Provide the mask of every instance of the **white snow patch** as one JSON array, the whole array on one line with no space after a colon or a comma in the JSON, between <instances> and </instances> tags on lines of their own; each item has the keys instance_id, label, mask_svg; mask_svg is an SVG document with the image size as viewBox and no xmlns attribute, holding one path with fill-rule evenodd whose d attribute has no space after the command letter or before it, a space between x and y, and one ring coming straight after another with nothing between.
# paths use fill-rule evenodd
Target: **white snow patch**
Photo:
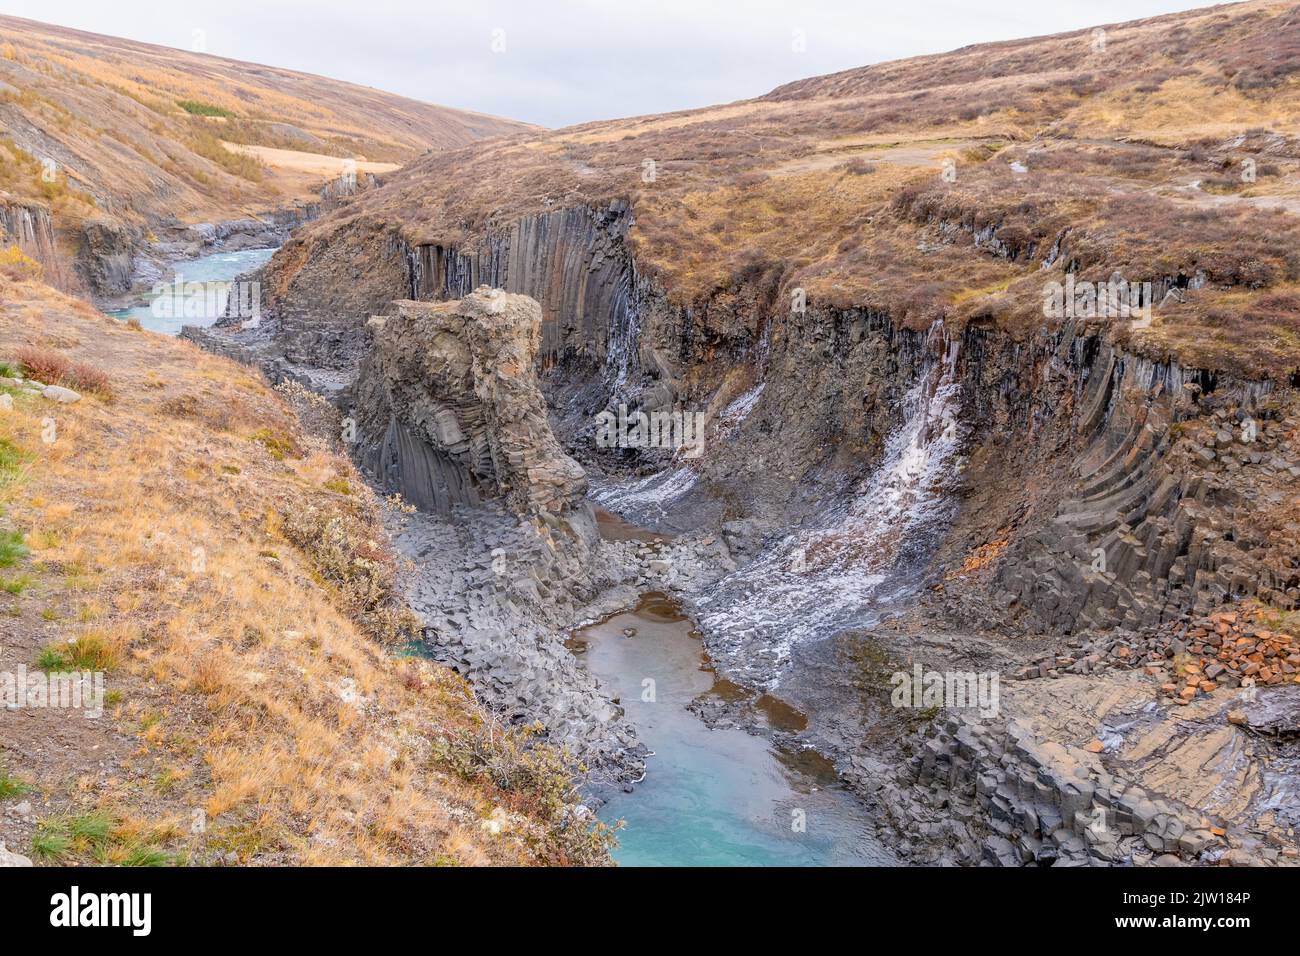
<instances>
[{"instance_id":1,"label":"white snow patch","mask_svg":"<svg viewBox=\"0 0 1300 956\"><path fill-rule=\"evenodd\" d=\"M941 364L919 380L904 400L906 419L888 441L880 464L849 500L827 509L813 525L790 533L749 564L717 582L699 598L700 622L712 641L739 651L737 663L750 671L746 677L773 687L795 643L870 623L880 602L893 594L881 594L881 586L898 564L903 546L916 545L948 522L950 511L945 489L961 464L960 388L956 373L957 346L954 341Z\"/></svg>"},{"instance_id":2,"label":"white snow patch","mask_svg":"<svg viewBox=\"0 0 1300 956\"><path fill-rule=\"evenodd\" d=\"M665 470L633 482L604 484L592 481L589 492L589 497L608 510L626 518L642 523L661 520L671 506L693 488L700 476L689 467L684 465L676 468Z\"/></svg>"}]
</instances>

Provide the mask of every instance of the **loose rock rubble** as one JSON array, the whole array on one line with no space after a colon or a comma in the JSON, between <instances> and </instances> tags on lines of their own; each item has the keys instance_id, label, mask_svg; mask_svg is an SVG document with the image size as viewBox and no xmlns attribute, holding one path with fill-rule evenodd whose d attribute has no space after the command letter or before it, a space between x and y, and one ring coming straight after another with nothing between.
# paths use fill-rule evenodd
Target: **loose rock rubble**
<instances>
[{"instance_id":1,"label":"loose rock rubble","mask_svg":"<svg viewBox=\"0 0 1300 956\"><path fill-rule=\"evenodd\" d=\"M1171 679L1162 684L1161 690L1184 703L1200 693L1212 693L1220 688L1300 683L1300 640L1286 632L1273 630L1263 625L1264 609L1256 607L1239 613L1228 611L1216 613L1168 636L1164 651L1169 662L1149 665L1147 672L1157 676L1171 670Z\"/></svg>"},{"instance_id":2,"label":"loose rock rubble","mask_svg":"<svg viewBox=\"0 0 1300 956\"><path fill-rule=\"evenodd\" d=\"M485 705L511 724L542 722L550 742L566 747L587 768L587 782L596 789L606 786L626 787L644 777L647 752L622 711L565 645L566 636L577 626L623 610L647 590L679 591L718 571L714 551L721 546L710 537L692 541L588 541L491 503L474 508L455 506L448 517L393 509L388 516L389 531L399 552L413 562L406 589L408 601L424 622L424 639L430 654L467 677Z\"/></svg>"},{"instance_id":3,"label":"loose rock rubble","mask_svg":"<svg viewBox=\"0 0 1300 956\"><path fill-rule=\"evenodd\" d=\"M1184 623L1171 622L1143 635L1121 631L1088 640L1073 640L1062 654L1042 658L1016 671L1021 679L1058 676L1063 673L1091 673L1109 668L1138 669L1159 683L1161 693L1179 705L1222 689L1300 683L1300 638L1268 626L1269 611L1257 603L1248 603L1235 610L1224 610Z\"/></svg>"}]
</instances>

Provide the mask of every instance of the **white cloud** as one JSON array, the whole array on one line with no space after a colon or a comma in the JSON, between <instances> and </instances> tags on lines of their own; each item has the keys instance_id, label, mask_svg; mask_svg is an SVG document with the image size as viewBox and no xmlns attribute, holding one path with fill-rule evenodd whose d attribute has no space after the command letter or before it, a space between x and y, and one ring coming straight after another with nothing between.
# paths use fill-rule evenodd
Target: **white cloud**
<instances>
[{"instance_id":1,"label":"white cloud","mask_svg":"<svg viewBox=\"0 0 1300 956\"><path fill-rule=\"evenodd\" d=\"M193 29L203 29L210 53L340 78L428 101L556 126L612 117L677 110L757 96L786 81L891 59L946 50L972 43L1044 34L1194 7L1188 0L1068 0L1048 4L947 0L802 0L656 0L565 0L452 3L441 0L191 0L183 5L157 0L19 0L0 4L6 13L107 34L189 49ZM504 30L506 52L494 53L490 44L495 30ZM794 30L804 31L805 52L791 49Z\"/></svg>"}]
</instances>

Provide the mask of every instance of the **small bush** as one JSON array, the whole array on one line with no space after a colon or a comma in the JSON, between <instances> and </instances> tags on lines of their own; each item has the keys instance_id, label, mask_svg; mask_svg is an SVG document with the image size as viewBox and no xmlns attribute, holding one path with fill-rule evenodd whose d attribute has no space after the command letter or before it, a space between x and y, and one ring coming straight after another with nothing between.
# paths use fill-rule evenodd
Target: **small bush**
<instances>
[{"instance_id":1,"label":"small bush","mask_svg":"<svg viewBox=\"0 0 1300 956\"><path fill-rule=\"evenodd\" d=\"M103 843L110 838L113 822L107 814L100 812L96 812L72 818L68 824L69 833L74 841L80 840L92 845Z\"/></svg>"},{"instance_id":2,"label":"small bush","mask_svg":"<svg viewBox=\"0 0 1300 956\"><path fill-rule=\"evenodd\" d=\"M108 375L104 371L86 363L75 362L72 366L72 380L75 384L71 387L103 397L111 397L111 381Z\"/></svg>"},{"instance_id":3,"label":"small bush","mask_svg":"<svg viewBox=\"0 0 1300 956\"><path fill-rule=\"evenodd\" d=\"M60 642L49 645L37 656L36 667L49 672L80 671L111 671L120 663L123 650L122 641L92 632L80 636L69 642Z\"/></svg>"},{"instance_id":4,"label":"small bush","mask_svg":"<svg viewBox=\"0 0 1300 956\"><path fill-rule=\"evenodd\" d=\"M616 845L615 828L597 821L590 827L584 820L568 816L579 795L573 783L576 771L582 770L565 751L532 739L541 729L540 723L514 728L504 727L491 718L487 722L470 729L460 729L435 744L433 758L468 781L490 784L508 796L515 810L534 814L543 819L561 824L558 835L565 862L581 865L609 864L609 850Z\"/></svg>"},{"instance_id":5,"label":"small bush","mask_svg":"<svg viewBox=\"0 0 1300 956\"><path fill-rule=\"evenodd\" d=\"M177 861L174 855L158 848L146 845L137 845L128 848L118 865L126 867L159 867L176 865Z\"/></svg>"},{"instance_id":6,"label":"small bush","mask_svg":"<svg viewBox=\"0 0 1300 956\"><path fill-rule=\"evenodd\" d=\"M841 165L841 169L848 174L857 176L873 174L877 171L877 167L873 164L868 162L859 156Z\"/></svg>"},{"instance_id":7,"label":"small bush","mask_svg":"<svg viewBox=\"0 0 1300 956\"><path fill-rule=\"evenodd\" d=\"M27 255L17 246L13 245L0 251L0 273L12 280L19 281L27 279L42 280L44 273L43 266L38 262Z\"/></svg>"},{"instance_id":8,"label":"small bush","mask_svg":"<svg viewBox=\"0 0 1300 956\"><path fill-rule=\"evenodd\" d=\"M269 428L261 428L249 436L252 440L264 445L275 460L282 461L288 457L301 458L302 452L291 438L275 432Z\"/></svg>"},{"instance_id":9,"label":"small bush","mask_svg":"<svg viewBox=\"0 0 1300 956\"><path fill-rule=\"evenodd\" d=\"M418 620L398 592L396 562L379 542L383 533L370 527L350 509L326 510L308 506L282 514L284 536L306 556L323 579L335 588L344 611L362 630L381 643L397 644L412 640L419 632Z\"/></svg>"},{"instance_id":10,"label":"small bush","mask_svg":"<svg viewBox=\"0 0 1300 956\"><path fill-rule=\"evenodd\" d=\"M65 823L59 820L49 820L41 822L32 837L31 849L33 857L48 862L57 862L67 855L71 847L71 840Z\"/></svg>"},{"instance_id":11,"label":"small bush","mask_svg":"<svg viewBox=\"0 0 1300 956\"><path fill-rule=\"evenodd\" d=\"M25 543L23 533L16 531L0 531L0 567L6 568L15 566L18 562L30 553Z\"/></svg>"},{"instance_id":12,"label":"small bush","mask_svg":"<svg viewBox=\"0 0 1300 956\"><path fill-rule=\"evenodd\" d=\"M32 855L45 862L60 862L71 856L87 857L102 865L141 866L156 866L171 865L177 862L174 856L156 846L157 832L140 837L132 828L102 810L81 815L52 817L41 822L32 838Z\"/></svg>"},{"instance_id":13,"label":"small bush","mask_svg":"<svg viewBox=\"0 0 1300 956\"><path fill-rule=\"evenodd\" d=\"M0 763L0 800L7 799L22 795L30 790L30 786L23 781L10 775L4 766Z\"/></svg>"},{"instance_id":14,"label":"small bush","mask_svg":"<svg viewBox=\"0 0 1300 956\"><path fill-rule=\"evenodd\" d=\"M19 476L27 457L20 448L7 440L0 437L0 487Z\"/></svg>"},{"instance_id":15,"label":"small bush","mask_svg":"<svg viewBox=\"0 0 1300 956\"><path fill-rule=\"evenodd\" d=\"M71 376L71 364L66 357L52 350L33 347L24 347L17 352L16 359L26 375L45 383L61 383Z\"/></svg>"},{"instance_id":16,"label":"small bush","mask_svg":"<svg viewBox=\"0 0 1300 956\"><path fill-rule=\"evenodd\" d=\"M985 162L1004 148L1006 144L998 142L988 142L963 150L961 154L964 160L971 163L981 163Z\"/></svg>"},{"instance_id":17,"label":"small bush","mask_svg":"<svg viewBox=\"0 0 1300 956\"><path fill-rule=\"evenodd\" d=\"M43 383L59 385L79 391L98 395L105 398L111 397L111 381L108 375L101 370L86 363L72 361L55 350L28 346L18 350L15 357L26 375Z\"/></svg>"}]
</instances>

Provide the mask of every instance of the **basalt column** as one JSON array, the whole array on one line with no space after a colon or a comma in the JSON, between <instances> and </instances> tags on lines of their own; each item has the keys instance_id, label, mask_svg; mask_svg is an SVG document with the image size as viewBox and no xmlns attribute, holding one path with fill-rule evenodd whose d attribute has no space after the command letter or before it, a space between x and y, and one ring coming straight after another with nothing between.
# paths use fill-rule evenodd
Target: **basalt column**
<instances>
[{"instance_id":1,"label":"basalt column","mask_svg":"<svg viewBox=\"0 0 1300 956\"><path fill-rule=\"evenodd\" d=\"M361 463L386 490L400 492L408 502L423 510L446 513L455 504L475 505L485 499L500 498L516 513L588 525L589 509L584 500L586 481L582 467L563 453L548 424L544 400L535 378L534 361L540 342L542 314L537 301L484 287L460 300L440 303L400 301L394 315L370 320L373 347L363 363L356 391Z\"/></svg>"}]
</instances>

